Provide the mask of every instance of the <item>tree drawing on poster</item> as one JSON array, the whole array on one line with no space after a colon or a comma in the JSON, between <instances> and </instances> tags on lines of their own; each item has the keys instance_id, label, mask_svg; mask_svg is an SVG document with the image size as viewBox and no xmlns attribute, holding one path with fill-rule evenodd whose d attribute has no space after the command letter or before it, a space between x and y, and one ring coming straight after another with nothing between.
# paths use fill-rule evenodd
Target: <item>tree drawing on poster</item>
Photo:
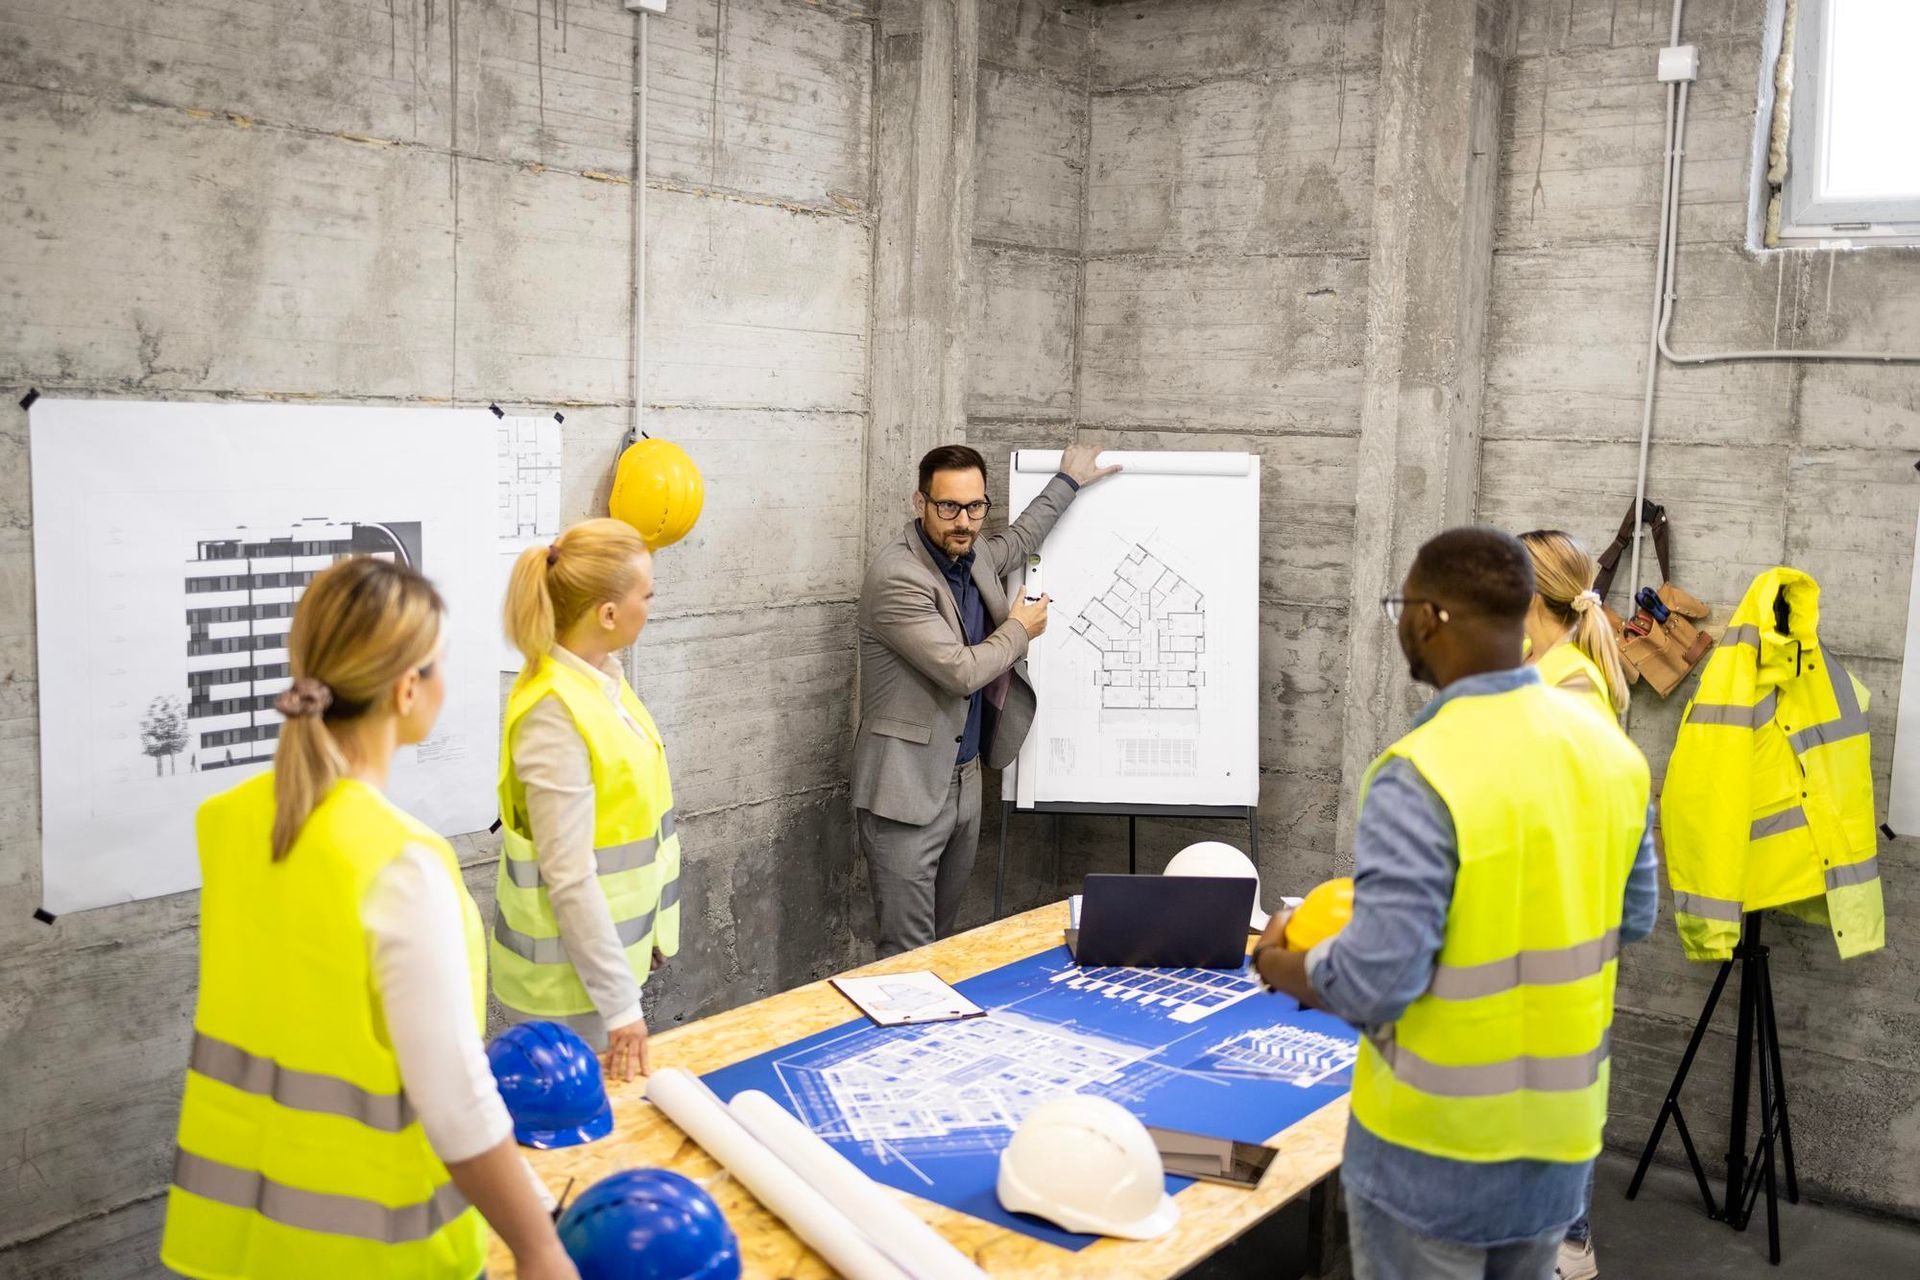
<instances>
[{"instance_id":1,"label":"tree drawing on poster","mask_svg":"<svg viewBox=\"0 0 1920 1280\"><path fill-rule=\"evenodd\" d=\"M287 638L296 606L313 577L343 557L383 557L428 572L446 603L447 700L431 738L398 754L387 791L396 804L448 835L481 829L491 820L498 703L496 663L499 599L486 549L499 523L495 419L488 411L42 400L30 409L40 692L43 904L55 914L189 890L199 885L193 818L200 801L270 765L282 722L272 703L292 680Z\"/></svg>"},{"instance_id":2,"label":"tree drawing on poster","mask_svg":"<svg viewBox=\"0 0 1920 1280\"><path fill-rule=\"evenodd\" d=\"M163 776L162 761L172 765L171 772L177 774L177 758L190 739L184 708L178 698L163 695L154 697L140 723L141 754L153 758L156 778Z\"/></svg>"}]
</instances>

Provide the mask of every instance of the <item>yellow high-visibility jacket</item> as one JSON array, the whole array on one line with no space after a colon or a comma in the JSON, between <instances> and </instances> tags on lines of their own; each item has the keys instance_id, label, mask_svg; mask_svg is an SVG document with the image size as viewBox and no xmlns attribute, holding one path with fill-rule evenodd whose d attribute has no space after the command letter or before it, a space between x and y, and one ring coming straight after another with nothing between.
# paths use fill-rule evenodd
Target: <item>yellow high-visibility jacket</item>
<instances>
[{"instance_id":1,"label":"yellow high-visibility jacket","mask_svg":"<svg viewBox=\"0 0 1920 1280\"><path fill-rule=\"evenodd\" d=\"M1685 712L1661 794L1661 823L1678 930L1689 959L1726 960L1740 935L1743 912L1778 907L1812 922L1829 924L1843 958L1884 947L1884 912L1878 868L1867 692L1818 641L1819 588L1812 576L1778 566L1756 577L1702 673L1698 691Z\"/></svg>"}]
</instances>

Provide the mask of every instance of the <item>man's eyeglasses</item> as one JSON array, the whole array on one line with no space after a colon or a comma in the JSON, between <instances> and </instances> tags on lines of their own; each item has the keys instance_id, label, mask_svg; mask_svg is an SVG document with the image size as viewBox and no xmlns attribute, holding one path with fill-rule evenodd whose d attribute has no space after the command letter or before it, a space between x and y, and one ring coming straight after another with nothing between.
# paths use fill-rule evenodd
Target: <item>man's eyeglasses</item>
<instances>
[{"instance_id":1,"label":"man's eyeglasses","mask_svg":"<svg viewBox=\"0 0 1920 1280\"><path fill-rule=\"evenodd\" d=\"M934 500L928 497L927 501L940 518L948 520L956 519L962 511L976 521L984 519L992 505L989 499L982 499L964 504L949 500Z\"/></svg>"},{"instance_id":2,"label":"man's eyeglasses","mask_svg":"<svg viewBox=\"0 0 1920 1280\"><path fill-rule=\"evenodd\" d=\"M1426 604L1433 607L1439 621L1443 623L1450 621L1449 612L1433 600L1423 598L1406 596L1388 596L1382 598L1381 603L1384 615L1389 623L1397 626L1407 607L1411 605Z\"/></svg>"}]
</instances>

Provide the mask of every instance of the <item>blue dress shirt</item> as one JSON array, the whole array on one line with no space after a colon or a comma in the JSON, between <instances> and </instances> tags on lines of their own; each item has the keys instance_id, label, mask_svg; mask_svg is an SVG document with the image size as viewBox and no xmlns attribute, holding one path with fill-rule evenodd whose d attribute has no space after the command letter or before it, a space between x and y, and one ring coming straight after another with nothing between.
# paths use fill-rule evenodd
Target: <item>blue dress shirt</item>
<instances>
[{"instance_id":1,"label":"blue dress shirt","mask_svg":"<svg viewBox=\"0 0 1920 1280\"><path fill-rule=\"evenodd\" d=\"M1346 929L1307 954L1308 978L1323 1008L1364 1029L1392 1024L1429 987L1442 941L1459 861L1454 823L1445 804L1412 764L1397 757L1381 766L1367 794L1355 830L1356 911ZM1517 1241L1568 1225L1584 1212L1584 1190L1592 1163L1521 1160L1481 1163L1440 1158L1386 1141L1354 1121L1348 1128L1342 1176L1349 1188L1419 1234L1483 1247ZM1636 942L1652 932L1659 908L1652 806L1625 892L1620 942ZM1440 692L1416 718L1417 727L1454 698L1498 694L1540 681L1536 670L1527 667L1461 679Z\"/></svg>"}]
</instances>

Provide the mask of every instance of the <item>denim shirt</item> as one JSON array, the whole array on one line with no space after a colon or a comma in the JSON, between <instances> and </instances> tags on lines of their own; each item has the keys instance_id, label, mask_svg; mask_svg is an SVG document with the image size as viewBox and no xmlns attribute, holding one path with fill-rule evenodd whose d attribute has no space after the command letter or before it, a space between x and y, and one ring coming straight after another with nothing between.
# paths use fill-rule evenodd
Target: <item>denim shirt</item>
<instances>
[{"instance_id":1,"label":"denim shirt","mask_svg":"<svg viewBox=\"0 0 1920 1280\"><path fill-rule=\"evenodd\" d=\"M1442 941L1459 860L1453 819L1441 798L1410 763L1397 757L1381 766L1367 794L1355 830L1356 912L1344 931L1313 949L1307 957L1308 976L1323 1008L1366 1030L1394 1022L1429 986ZM1348 1128L1342 1175L1347 1187L1420 1235L1482 1246L1514 1242L1567 1226L1584 1212L1584 1190L1592 1162L1511 1161L1467 1162L1437 1157L1392 1143L1369 1132L1356 1119ZM1625 891L1620 940L1634 943L1652 932L1659 908L1652 805ZM1536 671L1529 667L1465 678L1442 690L1416 717L1416 728L1454 698L1500 694L1539 681Z\"/></svg>"}]
</instances>

